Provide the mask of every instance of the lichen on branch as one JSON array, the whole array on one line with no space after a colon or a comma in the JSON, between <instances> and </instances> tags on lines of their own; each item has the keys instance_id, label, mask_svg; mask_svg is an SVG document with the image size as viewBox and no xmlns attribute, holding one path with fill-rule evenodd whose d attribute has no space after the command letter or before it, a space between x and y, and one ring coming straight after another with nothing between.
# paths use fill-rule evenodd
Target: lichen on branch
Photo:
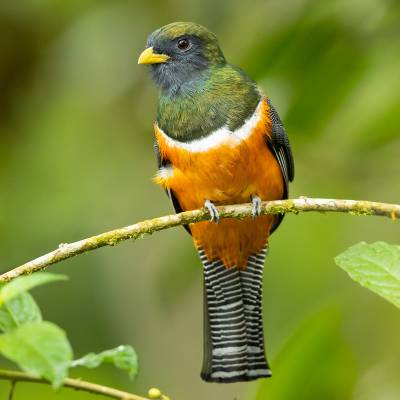
<instances>
[{"instance_id":1,"label":"lichen on branch","mask_svg":"<svg viewBox=\"0 0 400 400\"><path fill-rule=\"evenodd\" d=\"M24 264L0 275L0 282L9 281L19 276L35 272L54 264L77 255L106 246L113 246L128 239L136 240L147 234L151 234L158 231L178 226L209 220L210 216L208 209L199 209L147 220L128 226L103 233L72 243L62 243L57 249ZM297 199L266 201L261 204L261 215L308 212L339 212L357 215L369 215L384 216L395 220L400 218L400 205L366 201L311 198L302 197ZM252 203L222 206L217 207L220 218L231 218L242 219L252 215Z\"/></svg>"}]
</instances>

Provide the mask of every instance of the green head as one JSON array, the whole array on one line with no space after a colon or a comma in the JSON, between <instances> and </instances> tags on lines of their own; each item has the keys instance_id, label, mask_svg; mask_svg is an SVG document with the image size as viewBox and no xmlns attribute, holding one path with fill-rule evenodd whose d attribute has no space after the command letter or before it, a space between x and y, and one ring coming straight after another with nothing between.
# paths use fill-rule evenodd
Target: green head
<instances>
[{"instance_id":1,"label":"green head","mask_svg":"<svg viewBox=\"0 0 400 400\"><path fill-rule=\"evenodd\" d=\"M206 69L213 66L220 66L225 64L225 59L219 46L216 36L206 28L198 24L190 22L175 22L160 28L152 33L148 38L146 50L139 56L138 64L151 64L152 75L157 84L164 90L171 91L177 91L185 82L196 80L201 74Z\"/></svg>"}]
</instances>

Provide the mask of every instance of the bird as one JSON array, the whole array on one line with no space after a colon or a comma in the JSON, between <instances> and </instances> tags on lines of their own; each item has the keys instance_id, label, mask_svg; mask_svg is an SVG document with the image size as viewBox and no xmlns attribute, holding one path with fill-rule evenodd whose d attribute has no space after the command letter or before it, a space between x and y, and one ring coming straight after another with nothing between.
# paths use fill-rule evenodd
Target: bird
<instances>
[{"instance_id":1,"label":"bird","mask_svg":"<svg viewBox=\"0 0 400 400\"><path fill-rule=\"evenodd\" d=\"M227 62L215 34L202 25L192 22L174 22L159 28L149 35L145 48L139 57L138 64L149 66L151 75L159 90L158 109L154 129L154 151L159 165L153 180L165 189L176 212L205 208L210 214L209 220L186 225L185 229L190 233L202 264L204 295L204 354L200 377L207 382L227 383L248 381L272 376L265 352L262 312L262 286L264 263L268 250L268 238L282 221L284 215L261 215L261 201L284 199L288 198L288 187L294 176L294 163L290 143L282 122L270 99L242 69ZM222 205L252 203L252 215L241 220L220 218L217 207Z\"/></svg>"}]
</instances>

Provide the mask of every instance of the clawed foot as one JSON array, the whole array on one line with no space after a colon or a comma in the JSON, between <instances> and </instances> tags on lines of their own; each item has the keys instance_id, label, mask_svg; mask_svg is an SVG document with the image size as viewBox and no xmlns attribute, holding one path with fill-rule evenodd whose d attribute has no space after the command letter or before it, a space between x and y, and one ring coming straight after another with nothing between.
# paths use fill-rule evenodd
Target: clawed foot
<instances>
[{"instance_id":1,"label":"clawed foot","mask_svg":"<svg viewBox=\"0 0 400 400\"><path fill-rule=\"evenodd\" d=\"M219 223L219 215L218 211L215 206L210 200L206 200L204 204L204 207L209 211L210 215L210 222L215 221L215 223Z\"/></svg>"},{"instance_id":2,"label":"clawed foot","mask_svg":"<svg viewBox=\"0 0 400 400\"><path fill-rule=\"evenodd\" d=\"M251 198L253 207L252 210L252 215L253 219L261 215L261 198L256 195L252 195Z\"/></svg>"}]
</instances>

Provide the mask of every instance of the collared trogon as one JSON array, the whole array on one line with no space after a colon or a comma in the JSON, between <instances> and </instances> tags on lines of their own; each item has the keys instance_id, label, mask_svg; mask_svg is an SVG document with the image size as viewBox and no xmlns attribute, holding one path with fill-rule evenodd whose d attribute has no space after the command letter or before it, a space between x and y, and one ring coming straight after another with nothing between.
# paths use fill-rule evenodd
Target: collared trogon
<instances>
[{"instance_id":1,"label":"collared trogon","mask_svg":"<svg viewBox=\"0 0 400 400\"><path fill-rule=\"evenodd\" d=\"M160 90L157 119L155 125L155 150L158 162L158 170L154 181L165 188L177 212L205 207L209 210L212 220L186 226L193 239L203 265L204 279L204 358L201 376L205 381L220 382L247 381L272 375L265 356L262 314L262 279L264 262L268 248L268 238L281 222L282 216L260 215L260 201L288 198L288 183L294 178L294 165L290 145L280 118L269 100L245 72L227 62L219 46L216 36L203 26L194 23L178 22L161 27L149 36L146 48L139 57L138 64L150 64L152 76ZM220 219L215 205L247 203L253 203L253 216L242 220Z\"/></svg>"}]
</instances>

